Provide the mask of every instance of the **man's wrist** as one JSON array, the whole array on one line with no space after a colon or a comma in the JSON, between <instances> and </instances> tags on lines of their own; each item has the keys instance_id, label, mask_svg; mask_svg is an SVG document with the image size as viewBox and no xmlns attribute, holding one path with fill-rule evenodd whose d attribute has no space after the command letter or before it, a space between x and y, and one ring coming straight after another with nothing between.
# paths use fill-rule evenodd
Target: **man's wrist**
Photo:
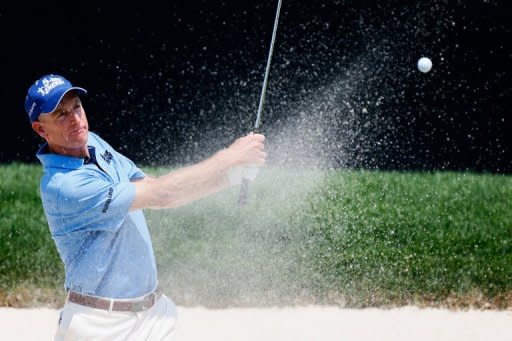
<instances>
[{"instance_id":1,"label":"man's wrist","mask_svg":"<svg viewBox=\"0 0 512 341\"><path fill-rule=\"evenodd\" d=\"M236 164L230 156L227 149L222 149L216 153L213 157L218 165L220 171L223 175L227 182L228 181L230 185L240 184L243 174L242 167L236 165Z\"/></svg>"}]
</instances>

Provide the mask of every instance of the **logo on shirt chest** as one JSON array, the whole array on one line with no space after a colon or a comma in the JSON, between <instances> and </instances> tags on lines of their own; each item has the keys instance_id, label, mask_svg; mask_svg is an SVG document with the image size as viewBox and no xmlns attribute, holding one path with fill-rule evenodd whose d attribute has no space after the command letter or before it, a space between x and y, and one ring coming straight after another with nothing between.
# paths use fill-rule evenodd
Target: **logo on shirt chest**
<instances>
[{"instance_id":1,"label":"logo on shirt chest","mask_svg":"<svg viewBox=\"0 0 512 341\"><path fill-rule=\"evenodd\" d=\"M112 160L113 156L108 150L105 150L103 154L100 154L103 159L104 159L107 164L110 164L111 160Z\"/></svg>"}]
</instances>

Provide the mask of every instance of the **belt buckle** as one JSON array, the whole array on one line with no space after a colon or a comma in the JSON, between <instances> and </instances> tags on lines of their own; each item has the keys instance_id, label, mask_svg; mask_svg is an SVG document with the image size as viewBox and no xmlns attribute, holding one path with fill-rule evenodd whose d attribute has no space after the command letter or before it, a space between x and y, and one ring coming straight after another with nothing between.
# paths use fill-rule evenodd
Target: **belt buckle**
<instances>
[{"instance_id":1,"label":"belt buckle","mask_svg":"<svg viewBox=\"0 0 512 341\"><path fill-rule=\"evenodd\" d=\"M143 299L141 301L132 303L131 308L131 312L137 312L144 311L151 308L156 302L156 293L152 293Z\"/></svg>"},{"instance_id":2,"label":"belt buckle","mask_svg":"<svg viewBox=\"0 0 512 341\"><path fill-rule=\"evenodd\" d=\"M151 306L147 305L147 301L144 299L143 301L137 302L132 303L131 308L131 312L138 312L143 311L149 308Z\"/></svg>"}]
</instances>

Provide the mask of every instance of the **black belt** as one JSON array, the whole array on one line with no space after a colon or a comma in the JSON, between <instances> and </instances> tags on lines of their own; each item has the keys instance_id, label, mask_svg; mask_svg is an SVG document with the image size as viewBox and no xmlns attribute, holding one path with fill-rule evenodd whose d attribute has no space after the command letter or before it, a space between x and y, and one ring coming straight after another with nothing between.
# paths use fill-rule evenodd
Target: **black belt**
<instances>
[{"instance_id":1,"label":"black belt","mask_svg":"<svg viewBox=\"0 0 512 341\"><path fill-rule=\"evenodd\" d=\"M80 293L71 290L68 295L68 301L74 303L92 308L110 311L138 312L150 309L158 300L162 294L161 290L158 287L156 290L139 298L133 299L114 299L92 296Z\"/></svg>"}]
</instances>

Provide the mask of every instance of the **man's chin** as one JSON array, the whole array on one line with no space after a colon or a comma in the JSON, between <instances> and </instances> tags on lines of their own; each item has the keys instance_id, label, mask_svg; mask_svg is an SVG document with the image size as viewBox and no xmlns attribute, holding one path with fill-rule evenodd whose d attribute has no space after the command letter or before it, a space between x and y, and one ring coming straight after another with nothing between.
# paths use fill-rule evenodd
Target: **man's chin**
<instances>
[{"instance_id":1,"label":"man's chin","mask_svg":"<svg viewBox=\"0 0 512 341\"><path fill-rule=\"evenodd\" d=\"M88 137L88 130L86 129L79 129L81 130L74 131L69 133L68 137L69 141L73 143L74 144L82 144L87 143Z\"/></svg>"},{"instance_id":2,"label":"man's chin","mask_svg":"<svg viewBox=\"0 0 512 341\"><path fill-rule=\"evenodd\" d=\"M69 144L74 146L75 147L80 147L86 145L88 140L88 131L84 129L84 130L79 131L70 133L68 137Z\"/></svg>"},{"instance_id":3,"label":"man's chin","mask_svg":"<svg viewBox=\"0 0 512 341\"><path fill-rule=\"evenodd\" d=\"M75 138L79 136L87 136L88 134L88 129L86 128L81 128L70 132L69 134L71 138Z\"/></svg>"}]
</instances>

